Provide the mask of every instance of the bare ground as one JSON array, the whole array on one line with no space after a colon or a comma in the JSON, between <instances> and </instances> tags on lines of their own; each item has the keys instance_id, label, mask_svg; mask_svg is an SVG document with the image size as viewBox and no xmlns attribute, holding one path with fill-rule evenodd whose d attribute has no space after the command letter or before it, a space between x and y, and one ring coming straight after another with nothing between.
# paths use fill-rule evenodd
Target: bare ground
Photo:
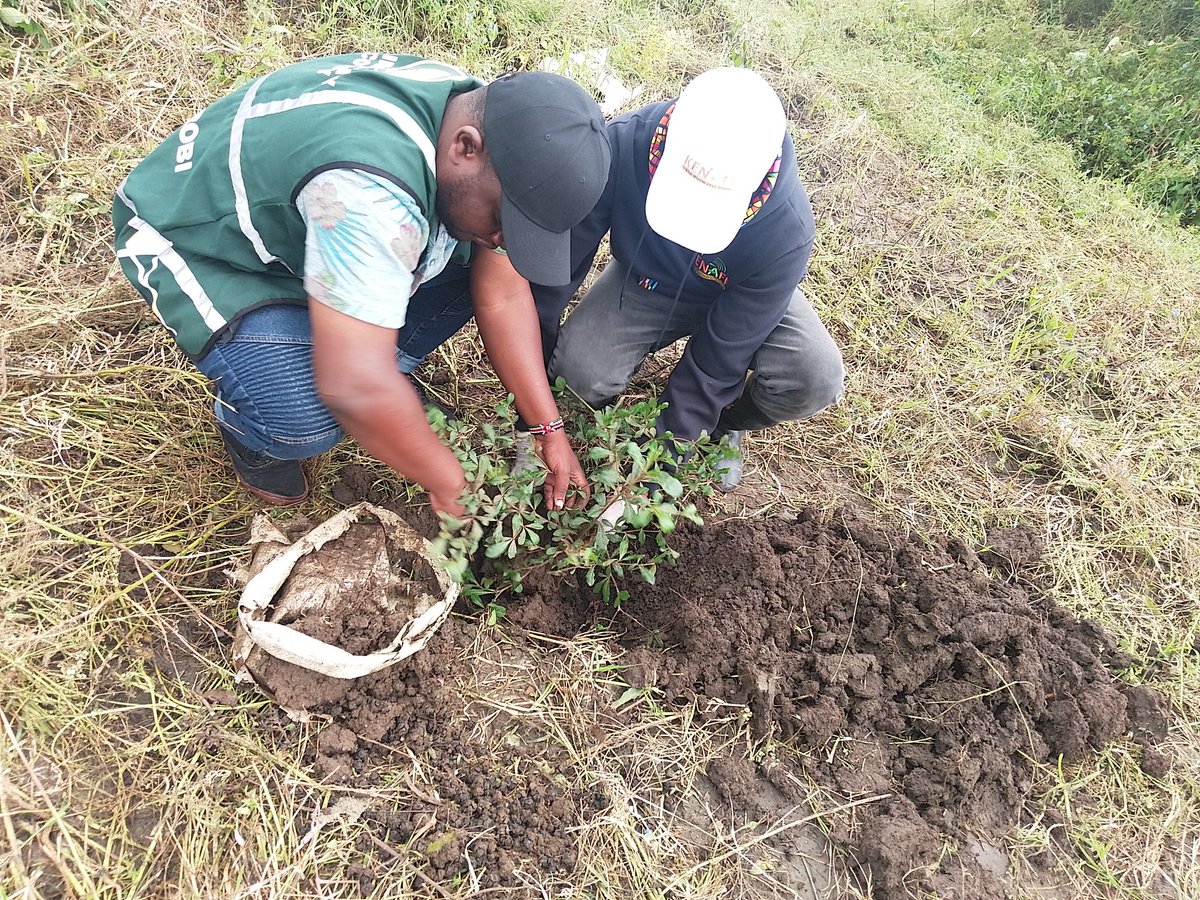
<instances>
[{"instance_id":1,"label":"bare ground","mask_svg":"<svg viewBox=\"0 0 1200 900\"><path fill-rule=\"evenodd\" d=\"M1131 662L1096 624L1068 615L1030 574L1041 554L1034 536L1020 529L997 530L980 554L953 537L922 542L902 529L880 528L845 510L751 521L731 520L679 533L673 540L681 558L652 585L633 583L629 602L616 614L570 584L534 583L509 606L505 651L518 657L540 637L570 639L600 627L622 661L625 696L642 695L667 710L689 710L715 721L749 719L751 740L714 756L690 792L655 798L699 829L714 810L726 821L761 824L757 838L770 853L771 869L745 896L825 896L832 879L820 856L827 842L859 872L861 885L883 899L933 891L946 898L1002 898L1013 895L1004 841L1020 823L1051 815L1035 799L1040 774L1062 762L1075 763L1115 740L1131 745L1148 774L1162 775L1172 762L1154 746L1166 733L1166 705L1152 689L1127 685L1117 676ZM618 802L600 781L590 782L569 751L551 752L517 717L471 709L456 676L479 637L479 618L463 607L415 658L358 681L333 682L279 663L268 673L269 688L326 722L309 761L326 781L368 788L379 765L406 756L429 777L418 800L399 808L373 804L362 811L366 844L417 847L422 877L439 884L470 876L481 886L519 890L528 870L566 879L576 866L576 833ZM606 712L590 726L596 744L628 724L626 715L599 699ZM825 792L820 828L807 822L813 782ZM361 865L353 873L366 891L382 872ZM338 487L346 500L356 493L352 466ZM362 619L357 595L347 603L346 617ZM1041 889L1054 892L1054 876L1046 871Z\"/></svg>"}]
</instances>

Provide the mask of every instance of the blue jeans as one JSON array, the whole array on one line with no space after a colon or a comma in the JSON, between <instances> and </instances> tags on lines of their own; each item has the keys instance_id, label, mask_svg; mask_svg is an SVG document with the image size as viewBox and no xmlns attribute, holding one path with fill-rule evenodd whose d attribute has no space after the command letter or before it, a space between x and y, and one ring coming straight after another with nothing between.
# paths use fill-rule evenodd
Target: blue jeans
<instances>
[{"instance_id":1,"label":"blue jeans","mask_svg":"<svg viewBox=\"0 0 1200 900\"><path fill-rule=\"evenodd\" d=\"M235 435L247 449L262 452L279 459L306 459L333 448L344 432L317 395L313 366L311 323L307 307L279 303L251 311L238 320L234 333L221 339L195 364L212 382L216 397L213 409L222 426ZM472 316L468 268L450 265L443 273L421 286L409 301L404 327L398 332L396 359L399 372L413 372L426 355L457 332Z\"/></svg>"}]
</instances>

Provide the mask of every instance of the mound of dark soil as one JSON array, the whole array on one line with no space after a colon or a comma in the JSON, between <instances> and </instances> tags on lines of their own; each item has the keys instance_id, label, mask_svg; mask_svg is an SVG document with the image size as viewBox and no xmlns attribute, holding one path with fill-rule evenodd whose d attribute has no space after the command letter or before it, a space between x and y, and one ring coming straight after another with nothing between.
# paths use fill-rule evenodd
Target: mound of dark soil
<instances>
[{"instance_id":1,"label":"mound of dark soil","mask_svg":"<svg viewBox=\"0 0 1200 900\"><path fill-rule=\"evenodd\" d=\"M1034 585L1010 577L1039 556L1031 535L1014 529L993 534L987 554L998 575L958 539L925 546L901 532L884 531L841 513L834 517L803 516L799 521L729 522L681 536L679 563L661 572L658 585L636 587L621 616L631 683L659 690L666 702L693 702L696 698L747 705L756 734L800 748L805 774L845 800L884 797L855 808L853 816L829 817L835 839L852 850L871 873L877 897L904 896L916 888L936 889L942 897L1003 897L1002 866L978 858L1020 820L1037 764L1069 763L1129 732L1145 743L1163 736L1164 706L1153 690L1122 684L1114 674L1130 662L1098 626L1067 614ZM540 630L559 628L567 611L550 597L512 610L517 621ZM1159 755L1148 747L1146 763L1160 766ZM737 804L737 779L725 792ZM770 778L786 792L788 779Z\"/></svg>"},{"instance_id":2,"label":"mound of dark soil","mask_svg":"<svg viewBox=\"0 0 1200 900\"><path fill-rule=\"evenodd\" d=\"M996 534L984 559L954 538L926 546L902 531L884 531L841 513L836 516L728 523L677 533L678 564L660 571L657 586L630 583L631 598L612 623L625 650L629 684L653 689L667 704L698 704L728 713L730 703L750 709L754 734L766 745L783 749L761 768L742 757L717 759L706 775L735 820L768 819L772 810L760 808L764 778L790 804L804 804L795 774L806 775L851 809L824 819L834 839L859 859L878 897L903 897L924 889L963 899L1005 897L1002 837L1024 816L1037 765L1078 760L1107 742L1130 735L1148 745L1163 735L1164 705L1153 691L1122 684L1115 673L1129 662L1097 625L1071 617L1022 574L1037 557L1036 543L1020 530ZM522 866L569 876L576 860L571 828L608 805L602 789L573 790L580 780L569 759L541 759L514 776L513 756L488 749L446 673L462 662L478 626L472 619L451 618L423 652L401 664L310 700L310 709L334 722L322 736L313 763L327 780L368 781L375 765L397 753L416 762L426 778L414 788L423 799L402 809L367 813L387 847L407 846L420 853L427 878L440 882L462 873L468 860L484 886L519 887ZM612 615L594 600L548 584L534 585L508 608L518 643L521 629L570 637ZM1163 758L1147 745L1146 764L1160 766Z\"/></svg>"}]
</instances>

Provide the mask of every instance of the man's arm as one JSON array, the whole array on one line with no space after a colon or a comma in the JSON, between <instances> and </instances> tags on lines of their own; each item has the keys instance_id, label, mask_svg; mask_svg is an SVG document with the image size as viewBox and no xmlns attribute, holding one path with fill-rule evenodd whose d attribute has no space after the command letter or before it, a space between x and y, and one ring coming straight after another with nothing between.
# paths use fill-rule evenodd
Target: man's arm
<instances>
[{"instance_id":1,"label":"man's arm","mask_svg":"<svg viewBox=\"0 0 1200 900\"><path fill-rule=\"evenodd\" d=\"M471 287L476 324L494 369L502 383L514 395L517 410L525 421L532 425L549 423L559 418L559 412L547 380L542 354L538 319L529 285L516 271L504 254L477 249L471 263ZM544 488L547 505L555 509L580 507L590 495L590 489L563 429L536 438L539 454L549 469ZM567 499L568 489L573 483L581 494Z\"/></svg>"},{"instance_id":2,"label":"man's arm","mask_svg":"<svg viewBox=\"0 0 1200 900\"><path fill-rule=\"evenodd\" d=\"M367 452L428 491L434 510L460 516L463 510L459 499L466 485L463 471L452 451L435 436L426 419L424 409L410 382L396 368L396 330L367 323L310 298L309 308L313 334L313 363L318 394L337 421Z\"/></svg>"},{"instance_id":3,"label":"man's arm","mask_svg":"<svg viewBox=\"0 0 1200 900\"><path fill-rule=\"evenodd\" d=\"M368 453L427 489L434 509L457 515L463 512L459 500L465 484L464 474L453 453L435 437L425 418L423 408L408 380L396 370L396 336L405 319L406 299L411 292L414 270L429 238L427 223L413 199L395 184L371 173L350 169L331 169L313 178L297 196L297 208L305 222L305 283L313 335L314 376L319 395L337 421Z\"/></svg>"},{"instance_id":4,"label":"man's arm","mask_svg":"<svg viewBox=\"0 0 1200 900\"><path fill-rule=\"evenodd\" d=\"M754 355L782 319L789 306L794 288L804 277L812 241L766 266L757 274L728 288L711 308L706 321L687 342L683 357L673 370L661 398L667 405L658 422L658 432L670 431L675 437L688 440L696 439L702 431L713 432L724 408L738 398Z\"/></svg>"}]
</instances>

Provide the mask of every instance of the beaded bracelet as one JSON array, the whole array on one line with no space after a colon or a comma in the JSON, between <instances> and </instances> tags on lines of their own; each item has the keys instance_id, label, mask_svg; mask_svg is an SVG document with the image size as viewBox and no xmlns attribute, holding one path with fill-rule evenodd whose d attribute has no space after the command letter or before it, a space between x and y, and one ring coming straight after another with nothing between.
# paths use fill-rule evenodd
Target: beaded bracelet
<instances>
[{"instance_id":1,"label":"beaded bracelet","mask_svg":"<svg viewBox=\"0 0 1200 900\"><path fill-rule=\"evenodd\" d=\"M545 424L530 426L528 430L530 434L541 436L564 429L564 421L562 416L550 422Z\"/></svg>"}]
</instances>

